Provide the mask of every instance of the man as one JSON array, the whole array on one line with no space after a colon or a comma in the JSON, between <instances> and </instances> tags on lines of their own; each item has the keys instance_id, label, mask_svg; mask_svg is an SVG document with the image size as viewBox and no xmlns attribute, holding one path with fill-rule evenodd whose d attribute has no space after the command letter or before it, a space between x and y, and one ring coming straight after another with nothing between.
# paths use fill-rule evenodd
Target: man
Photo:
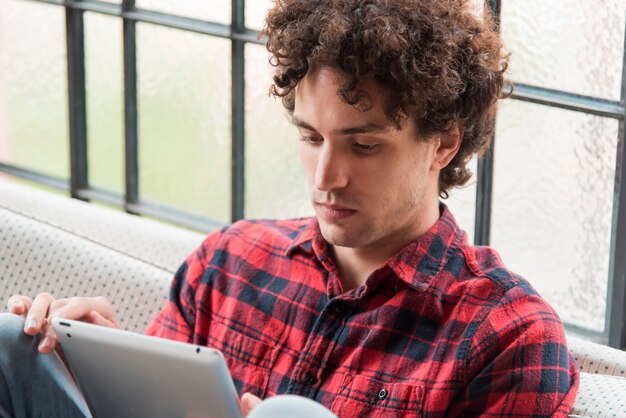
<instances>
[{"instance_id":1,"label":"man","mask_svg":"<svg viewBox=\"0 0 626 418\"><path fill-rule=\"evenodd\" d=\"M563 328L557 315L526 281L505 268L494 250L469 246L467 237L439 198L468 180L467 161L488 145L496 102L502 91L507 60L490 18L477 18L466 0L278 0L268 15L264 31L276 71L272 93L281 98L301 136L298 146L316 216L311 219L276 221L243 221L210 235L179 269L171 287L169 301L148 329L147 334L214 347L224 352L236 385L247 410L262 398L288 392L315 399L341 417L390 416L566 416L573 404L578 384L577 368L568 353ZM99 297L56 300L46 293L33 299L17 295L9 301L10 312L26 316L25 331L28 335L42 334L40 352L52 352L57 342L45 320L51 316L78 318L106 326L117 326L111 303Z\"/></svg>"}]
</instances>

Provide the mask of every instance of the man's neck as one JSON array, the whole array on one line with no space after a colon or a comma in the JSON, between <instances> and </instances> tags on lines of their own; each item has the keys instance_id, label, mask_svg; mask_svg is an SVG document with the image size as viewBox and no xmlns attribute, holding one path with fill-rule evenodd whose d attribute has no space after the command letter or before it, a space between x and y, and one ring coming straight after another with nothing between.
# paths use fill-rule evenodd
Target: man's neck
<instances>
[{"instance_id":1,"label":"man's neck","mask_svg":"<svg viewBox=\"0 0 626 418\"><path fill-rule=\"evenodd\" d=\"M333 253L339 274L341 283L344 291L348 291L358 287L364 285L368 277L381 265L387 261L390 257L382 256L379 254L370 254L367 250L344 247L333 246Z\"/></svg>"},{"instance_id":2,"label":"man's neck","mask_svg":"<svg viewBox=\"0 0 626 418\"><path fill-rule=\"evenodd\" d=\"M388 239L383 242L374 243L370 245L356 248L336 246L332 245L332 254L338 270L344 291L348 291L360 286L364 285L370 275L377 269L390 259L398 254L402 249L422 236L436 223L439 217L439 210L437 204L437 209L424 218L414 229L404 235L400 234L395 234L392 242Z\"/></svg>"}]
</instances>

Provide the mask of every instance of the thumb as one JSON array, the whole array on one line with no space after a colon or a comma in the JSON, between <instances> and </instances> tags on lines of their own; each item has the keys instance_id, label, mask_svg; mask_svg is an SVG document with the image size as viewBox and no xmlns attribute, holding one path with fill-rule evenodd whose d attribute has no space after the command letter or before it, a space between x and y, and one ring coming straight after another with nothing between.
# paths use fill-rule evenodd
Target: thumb
<instances>
[{"instance_id":1,"label":"thumb","mask_svg":"<svg viewBox=\"0 0 626 418\"><path fill-rule=\"evenodd\" d=\"M87 316L87 318L88 322L97 325L112 328L119 328L117 325L104 317L96 311L91 311Z\"/></svg>"},{"instance_id":2,"label":"thumb","mask_svg":"<svg viewBox=\"0 0 626 418\"><path fill-rule=\"evenodd\" d=\"M248 415L252 409L261 403L262 401L260 398L248 392L242 395L241 400L241 412L244 417Z\"/></svg>"}]
</instances>

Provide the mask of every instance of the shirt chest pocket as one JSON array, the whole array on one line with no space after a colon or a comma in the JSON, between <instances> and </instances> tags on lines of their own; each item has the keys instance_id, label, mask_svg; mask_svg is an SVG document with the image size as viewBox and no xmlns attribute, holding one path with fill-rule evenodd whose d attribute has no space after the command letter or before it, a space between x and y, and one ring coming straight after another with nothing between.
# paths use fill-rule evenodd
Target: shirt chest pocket
<instances>
[{"instance_id":1,"label":"shirt chest pocket","mask_svg":"<svg viewBox=\"0 0 626 418\"><path fill-rule=\"evenodd\" d=\"M417 417L422 416L421 410L422 408L423 388L405 383L386 383L369 377L345 375L342 385L342 389L332 405L331 410L341 418L372 417Z\"/></svg>"},{"instance_id":2,"label":"shirt chest pocket","mask_svg":"<svg viewBox=\"0 0 626 418\"><path fill-rule=\"evenodd\" d=\"M221 323L213 322L211 328L210 345L219 350L223 353L236 388L240 396L246 391L262 398L265 396L271 370L275 362L278 350L259 340L234 331Z\"/></svg>"}]
</instances>

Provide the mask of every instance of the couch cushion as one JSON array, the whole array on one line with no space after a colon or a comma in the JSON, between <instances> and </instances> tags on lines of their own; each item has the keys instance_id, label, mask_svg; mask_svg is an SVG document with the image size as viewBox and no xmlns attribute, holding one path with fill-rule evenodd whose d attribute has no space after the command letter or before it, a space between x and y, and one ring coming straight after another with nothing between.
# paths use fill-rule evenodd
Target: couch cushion
<instances>
[{"instance_id":1,"label":"couch cushion","mask_svg":"<svg viewBox=\"0 0 626 418\"><path fill-rule=\"evenodd\" d=\"M168 271L88 240L82 237L5 209L0 209L0 300L4 311L8 297L14 294L23 294L33 296L45 290L58 298L76 296L105 296L112 301L122 327L128 330L142 332L165 302L172 274Z\"/></svg>"},{"instance_id":2,"label":"couch cushion","mask_svg":"<svg viewBox=\"0 0 626 418\"><path fill-rule=\"evenodd\" d=\"M580 387L574 407L569 417L622 417L626 416L626 379L615 376L610 376L598 374L581 373L580 378Z\"/></svg>"},{"instance_id":3,"label":"couch cushion","mask_svg":"<svg viewBox=\"0 0 626 418\"><path fill-rule=\"evenodd\" d=\"M110 209L0 179L0 302L4 311L8 297L14 294L25 294L33 296L42 291L50 292L56 297L103 295L110 299L114 305L122 326L128 330L142 332L165 302L167 290L175 271L185 258L200 244L204 235Z\"/></svg>"},{"instance_id":4,"label":"couch cushion","mask_svg":"<svg viewBox=\"0 0 626 418\"><path fill-rule=\"evenodd\" d=\"M568 347L581 371L592 374L608 375L626 378L626 352L579 338L568 336ZM626 398L626 391L624 394Z\"/></svg>"}]
</instances>

